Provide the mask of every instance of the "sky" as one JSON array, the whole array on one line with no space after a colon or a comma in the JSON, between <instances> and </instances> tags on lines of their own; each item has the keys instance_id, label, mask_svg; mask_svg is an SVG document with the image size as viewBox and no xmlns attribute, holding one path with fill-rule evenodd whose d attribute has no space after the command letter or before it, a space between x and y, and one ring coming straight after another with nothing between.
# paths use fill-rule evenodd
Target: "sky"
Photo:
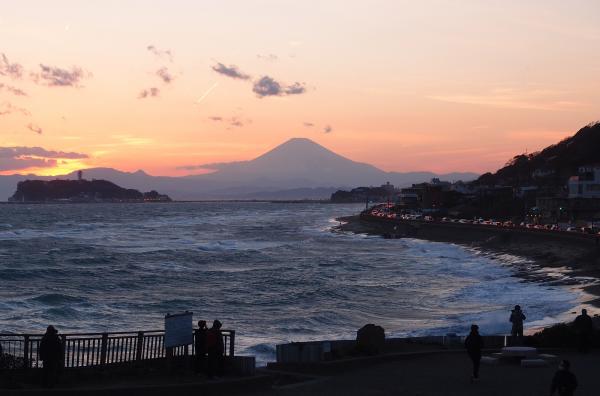
<instances>
[{"instance_id":1,"label":"sky","mask_svg":"<svg viewBox=\"0 0 600 396\"><path fill-rule=\"evenodd\" d=\"M600 1L583 1L393 0L251 1L161 1L0 0L0 174L27 173L54 175L91 167L111 167L126 171L142 169L153 175L185 175L194 165L251 159L294 137L307 137L352 160L370 163L386 171L483 172L496 170L516 154L535 151L575 133L579 128L600 118Z\"/></svg>"}]
</instances>

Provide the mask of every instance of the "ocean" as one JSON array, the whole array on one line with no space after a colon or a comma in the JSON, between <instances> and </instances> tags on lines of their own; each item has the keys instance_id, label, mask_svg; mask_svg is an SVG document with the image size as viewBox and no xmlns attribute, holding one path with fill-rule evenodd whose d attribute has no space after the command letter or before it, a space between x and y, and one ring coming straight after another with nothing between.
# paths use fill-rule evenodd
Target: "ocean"
<instances>
[{"instance_id":1,"label":"ocean","mask_svg":"<svg viewBox=\"0 0 600 396\"><path fill-rule=\"evenodd\" d=\"M399 336L466 333L472 323L479 323L482 334L509 333L508 316L513 305L521 304L527 316L526 327L546 325L560 320L581 301L579 291L560 284L564 274L545 271L526 259L509 255L494 255L457 245L410 239L390 239L335 231L337 217L359 213L363 205L228 202L224 203L10 205L0 205L0 332L42 333L48 324L54 324L61 332L93 332L162 329L165 314L188 310L194 312L194 321L218 319L236 332L236 353L257 355L260 362L274 359L274 344L295 341L353 338L360 326L371 322L383 326L387 335ZM518 268L542 275L539 281L524 280L515 276Z\"/></svg>"}]
</instances>

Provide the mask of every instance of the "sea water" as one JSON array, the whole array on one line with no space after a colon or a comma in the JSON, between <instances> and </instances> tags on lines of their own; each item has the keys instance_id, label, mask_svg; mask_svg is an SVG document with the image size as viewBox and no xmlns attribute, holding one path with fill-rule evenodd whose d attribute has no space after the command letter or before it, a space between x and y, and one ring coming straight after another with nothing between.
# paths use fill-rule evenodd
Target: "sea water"
<instances>
[{"instance_id":1,"label":"sea water","mask_svg":"<svg viewBox=\"0 0 600 396\"><path fill-rule=\"evenodd\" d=\"M410 239L390 239L335 231L336 217L357 214L363 205L259 203L227 203L8 205L0 205L0 332L41 332L51 323L63 332L127 331L162 328L165 314L188 310L194 312L194 321L220 319L225 328L236 329L236 353L258 355L260 362L274 359L274 344L293 341L353 338L357 329L368 322L382 325L390 336L465 333L473 322L480 324L482 334L510 332L508 318L511 307L520 303L526 313L528 326L552 323L579 303L579 293L553 281L528 281L515 277L516 268L540 272L531 261L508 255L495 256L457 245Z\"/></svg>"}]
</instances>

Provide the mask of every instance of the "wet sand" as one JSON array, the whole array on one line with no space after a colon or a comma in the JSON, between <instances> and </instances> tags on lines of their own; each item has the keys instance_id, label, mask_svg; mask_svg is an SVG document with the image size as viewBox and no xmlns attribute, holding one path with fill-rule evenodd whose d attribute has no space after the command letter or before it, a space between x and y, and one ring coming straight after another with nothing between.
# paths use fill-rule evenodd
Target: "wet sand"
<instances>
[{"instance_id":1,"label":"wet sand","mask_svg":"<svg viewBox=\"0 0 600 396\"><path fill-rule=\"evenodd\" d=\"M397 222L381 221L364 221L358 215L339 218L340 225L335 228L340 231L378 235L390 234L396 237L406 237L459 244L492 255L508 254L533 260L534 267L518 265L515 269L515 276L532 281L541 281L580 287L591 298L584 303L600 308L600 248L593 239L584 239L565 233L550 233L478 226L452 223L432 223L408 221ZM557 278L552 273L561 273Z\"/></svg>"}]
</instances>

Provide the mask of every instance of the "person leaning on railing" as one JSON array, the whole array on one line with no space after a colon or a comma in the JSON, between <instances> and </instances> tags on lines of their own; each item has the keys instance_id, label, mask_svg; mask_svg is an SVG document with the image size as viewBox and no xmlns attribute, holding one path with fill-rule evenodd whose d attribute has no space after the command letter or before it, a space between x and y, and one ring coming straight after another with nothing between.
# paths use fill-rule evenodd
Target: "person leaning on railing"
<instances>
[{"instance_id":1,"label":"person leaning on railing","mask_svg":"<svg viewBox=\"0 0 600 396\"><path fill-rule=\"evenodd\" d=\"M215 375L220 376L223 372L224 346L223 335L221 330L222 326L221 322L218 320L214 320L212 327L207 331L206 336L207 366L207 374L209 378L213 378Z\"/></svg>"},{"instance_id":2,"label":"person leaning on railing","mask_svg":"<svg viewBox=\"0 0 600 396\"><path fill-rule=\"evenodd\" d=\"M39 348L39 354L40 358L43 362L42 386L46 388L52 388L57 381L63 353L62 343L58 335L58 331L51 324L42 338Z\"/></svg>"}]
</instances>

